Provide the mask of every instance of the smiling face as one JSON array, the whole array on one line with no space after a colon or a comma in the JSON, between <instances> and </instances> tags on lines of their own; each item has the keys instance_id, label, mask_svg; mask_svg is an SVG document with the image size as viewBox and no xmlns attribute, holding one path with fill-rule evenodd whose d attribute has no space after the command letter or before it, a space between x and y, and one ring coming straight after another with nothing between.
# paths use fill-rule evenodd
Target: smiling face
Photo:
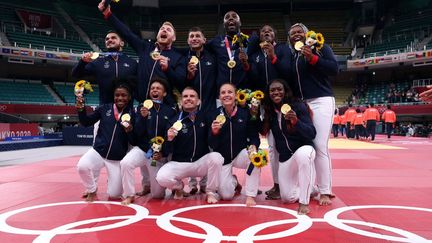
<instances>
[{"instance_id":1,"label":"smiling face","mask_svg":"<svg viewBox=\"0 0 432 243\"><path fill-rule=\"evenodd\" d=\"M165 88L160 82L156 81L154 81L151 85L149 94L151 99L154 100L158 100L162 101L163 99L167 94Z\"/></svg>"},{"instance_id":2,"label":"smiling face","mask_svg":"<svg viewBox=\"0 0 432 243\"><path fill-rule=\"evenodd\" d=\"M206 41L206 39L201 31L190 31L189 33L187 42L189 46L192 50L201 50Z\"/></svg>"},{"instance_id":3,"label":"smiling face","mask_svg":"<svg viewBox=\"0 0 432 243\"><path fill-rule=\"evenodd\" d=\"M220 87L219 96L219 98L223 106L226 107L234 106L236 98L236 90L234 86L230 84L225 84Z\"/></svg>"},{"instance_id":4,"label":"smiling face","mask_svg":"<svg viewBox=\"0 0 432 243\"><path fill-rule=\"evenodd\" d=\"M114 102L117 107L119 110L123 110L128 104L130 102L131 98L129 91L126 88L122 87L118 87L120 88L116 88L114 92Z\"/></svg>"},{"instance_id":5,"label":"smiling face","mask_svg":"<svg viewBox=\"0 0 432 243\"><path fill-rule=\"evenodd\" d=\"M105 46L108 50L113 51L121 51L123 46L124 46L124 42L121 39L117 33L108 33L105 38Z\"/></svg>"},{"instance_id":6,"label":"smiling face","mask_svg":"<svg viewBox=\"0 0 432 243\"><path fill-rule=\"evenodd\" d=\"M289 34L290 43L293 45L298 41L305 42L305 36L306 34L303 29L299 26L295 26L290 29Z\"/></svg>"},{"instance_id":7,"label":"smiling face","mask_svg":"<svg viewBox=\"0 0 432 243\"><path fill-rule=\"evenodd\" d=\"M273 43L275 40L275 34L274 30L271 26L267 25L266 25L262 27L260 31L260 40L262 41L266 41L270 43Z\"/></svg>"},{"instance_id":8,"label":"smiling face","mask_svg":"<svg viewBox=\"0 0 432 243\"><path fill-rule=\"evenodd\" d=\"M159 30L159 31L156 38L158 43L164 45L170 45L176 40L176 36L175 31L173 27L170 23L164 23Z\"/></svg>"},{"instance_id":9,"label":"smiling face","mask_svg":"<svg viewBox=\"0 0 432 243\"><path fill-rule=\"evenodd\" d=\"M239 32L241 25L240 19L239 15L235 12L234 11L230 11L225 14L223 22L225 30L227 34L235 34Z\"/></svg>"},{"instance_id":10,"label":"smiling face","mask_svg":"<svg viewBox=\"0 0 432 243\"><path fill-rule=\"evenodd\" d=\"M181 101L182 109L187 112L192 112L196 110L200 102L197 92L194 90L189 88L185 88L182 93L182 97Z\"/></svg>"},{"instance_id":11,"label":"smiling face","mask_svg":"<svg viewBox=\"0 0 432 243\"><path fill-rule=\"evenodd\" d=\"M285 94L285 90L283 84L279 82L274 82L270 84L269 89L269 96L272 102L277 105L281 105L283 101Z\"/></svg>"}]
</instances>

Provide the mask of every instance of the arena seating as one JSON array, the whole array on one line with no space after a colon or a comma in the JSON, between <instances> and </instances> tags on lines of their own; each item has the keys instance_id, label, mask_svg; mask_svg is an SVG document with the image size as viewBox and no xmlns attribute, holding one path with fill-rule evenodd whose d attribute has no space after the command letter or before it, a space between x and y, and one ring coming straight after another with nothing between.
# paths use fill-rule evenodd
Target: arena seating
<instances>
[{"instance_id":1,"label":"arena seating","mask_svg":"<svg viewBox=\"0 0 432 243\"><path fill-rule=\"evenodd\" d=\"M74 104L75 102L74 87L74 83L56 82L54 82L54 88L57 92L64 100L67 104ZM94 84L92 84L92 85L94 92L90 93L85 96L86 98L86 104L89 105L98 105L99 103L99 93L98 86Z\"/></svg>"},{"instance_id":2,"label":"arena seating","mask_svg":"<svg viewBox=\"0 0 432 243\"><path fill-rule=\"evenodd\" d=\"M21 104L55 104L56 102L54 98L48 91L47 88L42 85L41 81L15 80L5 80L1 79L0 82L1 97L0 100L2 102L7 102Z\"/></svg>"},{"instance_id":3,"label":"arena seating","mask_svg":"<svg viewBox=\"0 0 432 243\"><path fill-rule=\"evenodd\" d=\"M432 9L428 8L427 9L417 10L412 10L395 15L391 24L383 29L380 39L365 48L364 53L365 57L374 56L379 56L389 54L394 54L414 49L420 49L424 48L416 45L421 42L426 37L432 33ZM430 42L426 47L429 48L432 46Z\"/></svg>"},{"instance_id":4,"label":"arena seating","mask_svg":"<svg viewBox=\"0 0 432 243\"><path fill-rule=\"evenodd\" d=\"M339 106L345 103L346 102L346 98L350 95L352 90L352 86L344 84L340 84L336 83L333 86L334 96L335 94L335 100L336 106Z\"/></svg>"},{"instance_id":5,"label":"arena seating","mask_svg":"<svg viewBox=\"0 0 432 243\"><path fill-rule=\"evenodd\" d=\"M387 103L387 94L389 91L389 83L383 83L385 82L381 83L375 84L370 84L366 93L365 97L360 99L358 103L361 104L367 104L371 103L371 102L376 104ZM398 92L403 91L407 89L411 86L411 82L409 81L403 81L395 83L395 88Z\"/></svg>"},{"instance_id":6,"label":"arena seating","mask_svg":"<svg viewBox=\"0 0 432 243\"><path fill-rule=\"evenodd\" d=\"M344 32L344 28L347 22L348 18L346 11L332 10L324 11L295 11L290 17L291 23L295 23L300 22L306 25L309 30L313 30L319 32L323 34L325 39L325 43L331 46L333 50L336 55L349 55L351 52L351 48L342 46L342 44L346 37L347 33ZM321 19L326 21L316 21Z\"/></svg>"},{"instance_id":7,"label":"arena seating","mask_svg":"<svg viewBox=\"0 0 432 243\"><path fill-rule=\"evenodd\" d=\"M1 14L2 18L2 22L5 27L4 29L11 45L15 45L19 47L67 52L80 53L85 50L89 50L90 48L87 43L81 41L79 35L70 24L66 22L66 20L55 11L55 7L50 1L34 3L34 1L23 0L19 0L11 2L0 0L0 7L3 9ZM64 30L60 32L53 32L48 34L38 31L31 32L30 30L25 31L23 26L15 11L17 9L21 9L49 15L56 19L58 23Z\"/></svg>"},{"instance_id":8,"label":"arena seating","mask_svg":"<svg viewBox=\"0 0 432 243\"><path fill-rule=\"evenodd\" d=\"M105 45L104 41L106 34L109 30L113 30L113 27L106 21L102 17L101 13L93 5L93 7L72 3L69 1L60 1L59 4L68 14L74 21L88 36L92 42L98 46L101 50L105 50ZM136 56L135 51L130 47L129 47L126 42L126 46L123 51L127 54L131 56Z\"/></svg>"}]
</instances>

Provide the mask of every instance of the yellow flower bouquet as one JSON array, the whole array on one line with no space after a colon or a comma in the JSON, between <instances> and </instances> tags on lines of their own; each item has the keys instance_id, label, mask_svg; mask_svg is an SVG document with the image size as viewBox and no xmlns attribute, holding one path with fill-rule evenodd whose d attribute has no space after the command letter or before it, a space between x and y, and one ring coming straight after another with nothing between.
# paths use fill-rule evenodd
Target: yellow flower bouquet
<instances>
[{"instance_id":1,"label":"yellow flower bouquet","mask_svg":"<svg viewBox=\"0 0 432 243\"><path fill-rule=\"evenodd\" d=\"M91 82L89 82L85 80L81 80L76 83L74 88L74 92L76 96L84 96L82 95L86 94L90 92L93 92L93 89L90 83Z\"/></svg>"},{"instance_id":2,"label":"yellow flower bouquet","mask_svg":"<svg viewBox=\"0 0 432 243\"><path fill-rule=\"evenodd\" d=\"M162 146L164 142L164 138L160 136L156 136L150 140L151 147L147 153L147 158L150 159L151 157L151 166L156 166L156 163L157 161L153 159L153 157L154 153L159 152L162 150Z\"/></svg>"},{"instance_id":3,"label":"yellow flower bouquet","mask_svg":"<svg viewBox=\"0 0 432 243\"><path fill-rule=\"evenodd\" d=\"M259 149L258 151L250 154L249 158L251 162L247 169L246 173L250 176L252 172L255 167L257 168L261 168L267 165L269 161L268 152L265 150Z\"/></svg>"},{"instance_id":4,"label":"yellow flower bouquet","mask_svg":"<svg viewBox=\"0 0 432 243\"><path fill-rule=\"evenodd\" d=\"M320 33L316 33L315 31L311 30L306 33L306 43L309 47L310 45L312 49L316 48L316 50L320 50L323 46L325 41L324 36Z\"/></svg>"}]
</instances>

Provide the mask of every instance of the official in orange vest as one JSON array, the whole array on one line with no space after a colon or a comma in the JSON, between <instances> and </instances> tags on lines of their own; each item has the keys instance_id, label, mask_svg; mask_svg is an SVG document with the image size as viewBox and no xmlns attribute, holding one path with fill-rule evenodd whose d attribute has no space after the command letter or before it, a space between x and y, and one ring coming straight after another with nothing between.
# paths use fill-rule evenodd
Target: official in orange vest
<instances>
[{"instance_id":1,"label":"official in orange vest","mask_svg":"<svg viewBox=\"0 0 432 243\"><path fill-rule=\"evenodd\" d=\"M343 114L341 115L340 116L340 128L341 136L344 136L344 132L345 133L347 129L346 126L347 120L345 115Z\"/></svg>"},{"instance_id":2,"label":"official in orange vest","mask_svg":"<svg viewBox=\"0 0 432 243\"><path fill-rule=\"evenodd\" d=\"M380 115L378 110L374 107L374 103L370 103L369 108L366 109L364 113L364 119L366 123L366 136L368 139L369 135L371 136L371 140L374 141L375 137L376 129L376 125L377 121L380 121Z\"/></svg>"},{"instance_id":3,"label":"official in orange vest","mask_svg":"<svg viewBox=\"0 0 432 243\"><path fill-rule=\"evenodd\" d=\"M351 122L356 114L356 111L353 107L352 109L352 104L349 104L349 108L345 111L344 115L345 115L347 121L346 125L347 129L346 136L347 134L347 138L354 138L354 127Z\"/></svg>"},{"instance_id":4,"label":"official in orange vest","mask_svg":"<svg viewBox=\"0 0 432 243\"><path fill-rule=\"evenodd\" d=\"M332 133L333 131L334 138L338 137L339 125L340 127L341 120L337 109L335 109L333 120Z\"/></svg>"},{"instance_id":5,"label":"official in orange vest","mask_svg":"<svg viewBox=\"0 0 432 243\"><path fill-rule=\"evenodd\" d=\"M364 121L364 117L363 114L359 108L357 108L356 111L356 115L352 117L351 122L350 120L351 128L353 125L355 133L355 137L358 141L361 135L363 138Z\"/></svg>"},{"instance_id":6,"label":"official in orange vest","mask_svg":"<svg viewBox=\"0 0 432 243\"><path fill-rule=\"evenodd\" d=\"M396 115L394 111L392 110L390 105L387 105L387 109L382 115L382 120L385 124L386 125L386 129L387 137L390 139L392 131L395 125L396 119Z\"/></svg>"}]
</instances>

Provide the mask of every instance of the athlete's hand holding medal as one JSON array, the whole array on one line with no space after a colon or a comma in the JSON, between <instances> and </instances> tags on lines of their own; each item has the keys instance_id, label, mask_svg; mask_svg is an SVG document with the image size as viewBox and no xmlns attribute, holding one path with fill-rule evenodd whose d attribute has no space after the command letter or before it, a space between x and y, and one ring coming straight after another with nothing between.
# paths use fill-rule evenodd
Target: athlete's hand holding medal
<instances>
[{"instance_id":1,"label":"athlete's hand holding medal","mask_svg":"<svg viewBox=\"0 0 432 243\"><path fill-rule=\"evenodd\" d=\"M128 132L132 131L131 117L130 114L126 113L121 116L121 124L125 129L126 132Z\"/></svg>"},{"instance_id":2,"label":"athlete's hand holding medal","mask_svg":"<svg viewBox=\"0 0 432 243\"><path fill-rule=\"evenodd\" d=\"M260 43L260 46L261 48L270 60L272 60L274 58L275 54L274 49L274 45L271 43L267 41L264 41Z\"/></svg>"},{"instance_id":3,"label":"athlete's hand holding medal","mask_svg":"<svg viewBox=\"0 0 432 243\"><path fill-rule=\"evenodd\" d=\"M195 74L198 68L197 67L199 60L197 56L192 56L189 61L188 65L187 66L187 76L188 80L192 80L195 76Z\"/></svg>"},{"instance_id":4,"label":"athlete's hand holding medal","mask_svg":"<svg viewBox=\"0 0 432 243\"><path fill-rule=\"evenodd\" d=\"M289 124L293 126L297 123L298 119L296 114L294 110L292 110L290 105L286 104L283 104L281 108L281 112L283 115L285 120L289 121L291 123Z\"/></svg>"},{"instance_id":5,"label":"athlete's hand holding medal","mask_svg":"<svg viewBox=\"0 0 432 243\"><path fill-rule=\"evenodd\" d=\"M140 110L140 113L143 118L145 118L149 115L149 111L153 106L153 101L149 99L148 99L143 102L143 105Z\"/></svg>"},{"instance_id":6,"label":"athlete's hand holding medal","mask_svg":"<svg viewBox=\"0 0 432 243\"><path fill-rule=\"evenodd\" d=\"M218 134L220 130L226 121L226 119L225 115L221 112L218 116L217 115L214 121L213 121L211 126L212 132L214 135Z\"/></svg>"},{"instance_id":7,"label":"athlete's hand holding medal","mask_svg":"<svg viewBox=\"0 0 432 243\"><path fill-rule=\"evenodd\" d=\"M297 41L294 45L294 49L299 52L305 57L307 61L311 61L312 58L315 50L318 51L323 47L324 43L324 38L322 34L311 30L307 32L305 37L307 42L303 43L302 41Z\"/></svg>"},{"instance_id":8,"label":"athlete's hand holding medal","mask_svg":"<svg viewBox=\"0 0 432 243\"><path fill-rule=\"evenodd\" d=\"M161 68L164 72L168 70L168 66L170 59L167 57L162 55L161 52L162 51L159 51L158 43L156 43L156 45L155 49L151 52L150 51L150 56L153 60L157 62L158 61Z\"/></svg>"},{"instance_id":9,"label":"athlete's hand holding medal","mask_svg":"<svg viewBox=\"0 0 432 243\"><path fill-rule=\"evenodd\" d=\"M192 114L192 113L187 116L183 118L182 119L183 112L180 112L178 119L168 130L168 134L167 139L168 141L172 141L175 137L176 135L177 137L178 132L182 130L183 126L182 120L186 118L191 116Z\"/></svg>"}]
</instances>

